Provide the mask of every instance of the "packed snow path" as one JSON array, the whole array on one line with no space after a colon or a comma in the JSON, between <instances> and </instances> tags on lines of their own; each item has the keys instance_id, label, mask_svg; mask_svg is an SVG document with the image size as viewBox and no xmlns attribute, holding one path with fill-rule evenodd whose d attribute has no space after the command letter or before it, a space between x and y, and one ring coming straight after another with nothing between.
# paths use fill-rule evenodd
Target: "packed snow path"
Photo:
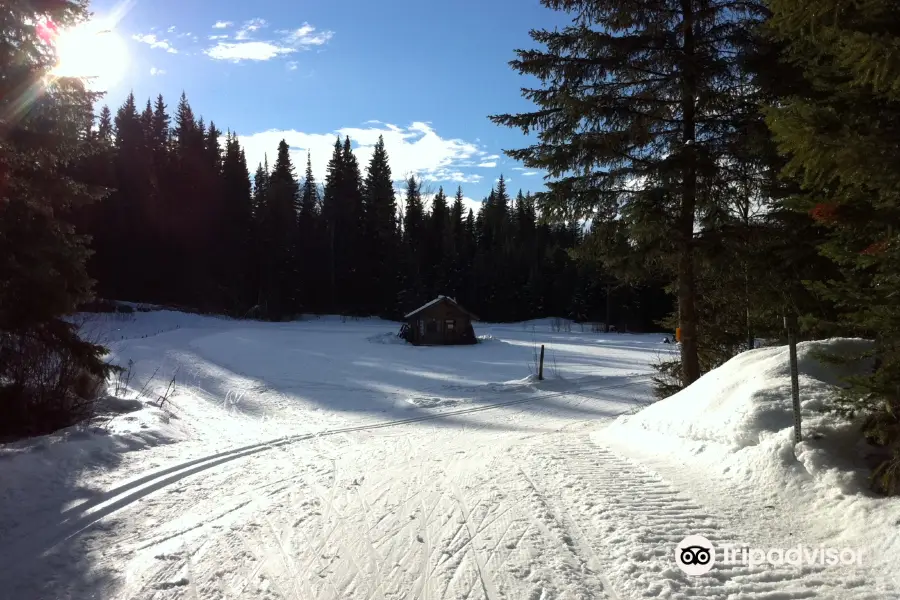
<instances>
[{"instance_id":1,"label":"packed snow path","mask_svg":"<svg viewBox=\"0 0 900 600\"><path fill-rule=\"evenodd\" d=\"M706 577L690 578L677 569L671 556L674 545L687 534L703 534L716 542L759 538L760 525L715 512L635 461L590 441L588 434L602 424L649 401L648 373L659 349L659 336L536 333L520 326L494 329L495 338L476 348L415 348L383 343L386 323L235 326L191 317L190 325L149 337L133 322L133 337L113 345L123 362L132 357L148 375L157 367L191 372L171 407L187 438L126 454L113 466L83 469L69 498L35 498L27 519L18 518L26 503L0 513L0 598L170 598L401 599L546 599L719 598L731 600L884 599L886 592L861 577L823 569L719 569ZM544 343L555 360L554 377L538 386L526 379L533 342Z\"/></svg>"}]
</instances>

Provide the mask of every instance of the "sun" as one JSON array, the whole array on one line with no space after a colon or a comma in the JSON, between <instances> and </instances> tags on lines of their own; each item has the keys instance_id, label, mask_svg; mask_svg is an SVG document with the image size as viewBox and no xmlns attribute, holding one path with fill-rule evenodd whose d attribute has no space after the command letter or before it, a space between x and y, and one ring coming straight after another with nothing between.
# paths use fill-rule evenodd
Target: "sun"
<instances>
[{"instance_id":1,"label":"sun","mask_svg":"<svg viewBox=\"0 0 900 600\"><path fill-rule=\"evenodd\" d=\"M105 91L120 81L124 75L128 65L128 57L127 46L119 34L111 27L100 21L88 21L68 30L60 31L54 42L58 61L51 74L59 77L76 77L89 78L89 87Z\"/></svg>"}]
</instances>

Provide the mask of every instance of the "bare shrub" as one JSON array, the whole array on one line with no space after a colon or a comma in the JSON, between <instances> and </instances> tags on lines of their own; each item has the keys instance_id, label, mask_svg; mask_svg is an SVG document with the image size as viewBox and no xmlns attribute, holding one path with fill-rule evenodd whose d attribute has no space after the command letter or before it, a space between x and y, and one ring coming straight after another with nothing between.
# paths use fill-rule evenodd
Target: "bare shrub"
<instances>
[{"instance_id":1,"label":"bare shrub","mask_svg":"<svg viewBox=\"0 0 900 600\"><path fill-rule=\"evenodd\" d=\"M105 351L102 346L83 340L72 323L57 320L26 330L0 333L0 438L9 439L45 434L77 423L93 416L98 397L108 376L120 369L104 362L102 358Z\"/></svg>"}]
</instances>

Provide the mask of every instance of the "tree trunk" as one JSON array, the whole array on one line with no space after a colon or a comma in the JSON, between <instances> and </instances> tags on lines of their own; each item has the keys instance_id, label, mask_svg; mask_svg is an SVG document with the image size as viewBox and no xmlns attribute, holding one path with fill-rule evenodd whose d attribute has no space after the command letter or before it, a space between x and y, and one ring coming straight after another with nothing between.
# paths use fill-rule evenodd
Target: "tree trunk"
<instances>
[{"instance_id":1,"label":"tree trunk","mask_svg":"<svg viewBox=\"0 0 900 600\"><path fill-rule=\"evenodd\" d=\"M697 94L695 55L693 0L681 0L683 19L684 53L681 72L682 84L683 137L685 160L681 207L678 223L680 242L678 265L678 299L681 334L681 355L684 386L688 386L700 377L697 332L696 295L693 258L693 241L697 186L695 102Z\"/></svg>"}]
</instances>

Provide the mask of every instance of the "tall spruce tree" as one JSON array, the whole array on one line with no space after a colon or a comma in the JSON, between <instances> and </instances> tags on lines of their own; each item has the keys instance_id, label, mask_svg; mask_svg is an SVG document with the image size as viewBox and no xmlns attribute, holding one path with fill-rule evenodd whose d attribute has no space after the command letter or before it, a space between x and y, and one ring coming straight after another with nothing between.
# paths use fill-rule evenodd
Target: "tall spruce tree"
<instances>
[{"instance_id":1,"label":"tall spruce tree","mask_svg":"<svg viewBox=\"0 0 900 600\"><path fill-rule=\"evenodd\" d=\"M253 202L250 177L244 153L240 145L238 137L229 131L226 136L225 152L222 169L222 219L217 244L219 248L218 259L219 282L225 302L224 306L230 312L242 315L251 307L255 299L257 272L252 262L253 253L247 251L254 246Z\"/></svg>"},{"instance_id":2,"label":"tall spruce tree","mask_svg":"<svg viewBox=\"0 0 900 600\"><path fill-rule=\"evenodd\" d=\"M837 268L839 275L814 284L816 291L836 304L843 332L875 339L876 366L872 374L851 379L852 386L838 397L836 409L850 417L865 417L864 431L869 439L885 448L887 458L875 472L875 485L884 492L900 494L900 304L896 301L900 290L900 174L896 167L900 159L900 62L896 48L900 47L900 15L894 2L879 0L863 3L840 1L772 0L771 31L787 48L787 58L801 69L808 88L783 99L770 110L768 120L782 151L790 157L785 172L803 187L793 202L798 209L810 212L815 220L828 229L828 236L819 249Z\"/></svg>"},{"instance_id":3,"label":"tall spruce tree","mask_svg":"<svg viewBox=\"0 0 900 600\"><path fill-rule=\"evenodd\" d=\"M523 74L539 77L544 87L526 90L524 95L540 107L532 113L496 115L493 122L538 133L538 144L507 153L530 167L546 169L553 179L538 199L545 214L568 220L590 216L595 220L623 219L641 232L651 231L658 256L674 256L671 266L677 290L684 384L689 384L700 376L694 232L698 218L716 198L711 189L720 166L728 160L724 143L735 124L730 109L742 73L735 54L743 38L765 15L760 3L723 0L667 0L651 3L635 0L543 0L544 6L573 15L574 24L560 30L532 30L531 37L545 49L521 51L511 67Z\"/></svg>"},{"instance_id":4,"label":"tall spruce tree","mask_svg":"<svg viewBox=\"0 0 900 600\"><path fill-rule=\"evenodd\" d=\"M345 311L355 314L365 313L366 295L369 289L364 284L365 273L364 220L363 182L359 164L353 152L350 137L346 136L342 148L342 163L343 173L340 197L341 215L338 244L337 249L340 265L338 285L340 304Z\"/></svg>"},{"instance_id":5,"label":"tall spruce tree","mask_svg":"<svg viewBox=\"0 0 900 600\"><path fill-rule=\"evenodd\" d=\"M311 156L308 152L305 175L301 191L300 206L298 217L298 268L300 285L299 300L305 310L316 312L322 310L322 291L326 281L325 272L320 261L315 258L323 255L322 230L320 226L320 217L319 194L312 168Z\"/></svg>"},{"instance_id":6,"label":"tall spruce tree","mask_svg":"<svg viewBox=\"0 0 900 600\"><path fill-rule=\"evenodd\" d=\"M48 21L58 28L72 27L88 17L84 5L66 0L48 0L38 3L27 0L10 0L0 9L0 282L0 407L0 437L45 433L84 418L90 401L75 401L77 377L81 369L103 378L109 371L101 358L104 348L81 341L74 325L63 318L91 297L91 282L85 269L86 239L76 234L70 220L74 209L98 199L104 192L75 178L78 166L92 146L87 143L92 122L92 105L99 97L87 91L82 81L51 77L55 61L53 28L47 27Z\"/></svg>"},{"instance_id":7,"label":"tall spruce tree","mask_svg":"<svg viewBox=\"0 0 900 600\"><path fill-rule=\"evenodd\" d=\"M279 320L296 313L299 309L297 298L298 287L297 266L297 225L299 198L299 186L286 141L282 140L279 145L275 165L267 180L265 203L261 208L262 216L260 223L263 303L269 318Z\"/></svg>"},{"instance_id":8,"label":"tall spruce tree","mask_svg":"<svg viewBox=\"0 0 900 600\"><path fill-rule=\"evenodd\" d=\"M338 270L343 268L343 263L339 263L339 238L344 220L343 197L345 170L343 165L344 155L340 137L335 140L333 154L327 166L322 212L324 231L324 242L326 249L328 277L326 305L333 309L339 304Z\"/></svg>"},{"instance_id":9,"label":"tall spruce tree","mask_svg":"<svg viewBox=\"0 0 900 600\"><path fill-rule=\"evenodd\" d=\"M369 307L369 311L385 316L397 316L396 306L398 253L399 249L398 231L396 226L397 208L392 175L383 138L381 135L376 144L368 166L364 185L365 243L366 278L372 301Z\"/></svg>"}]
</instances>

